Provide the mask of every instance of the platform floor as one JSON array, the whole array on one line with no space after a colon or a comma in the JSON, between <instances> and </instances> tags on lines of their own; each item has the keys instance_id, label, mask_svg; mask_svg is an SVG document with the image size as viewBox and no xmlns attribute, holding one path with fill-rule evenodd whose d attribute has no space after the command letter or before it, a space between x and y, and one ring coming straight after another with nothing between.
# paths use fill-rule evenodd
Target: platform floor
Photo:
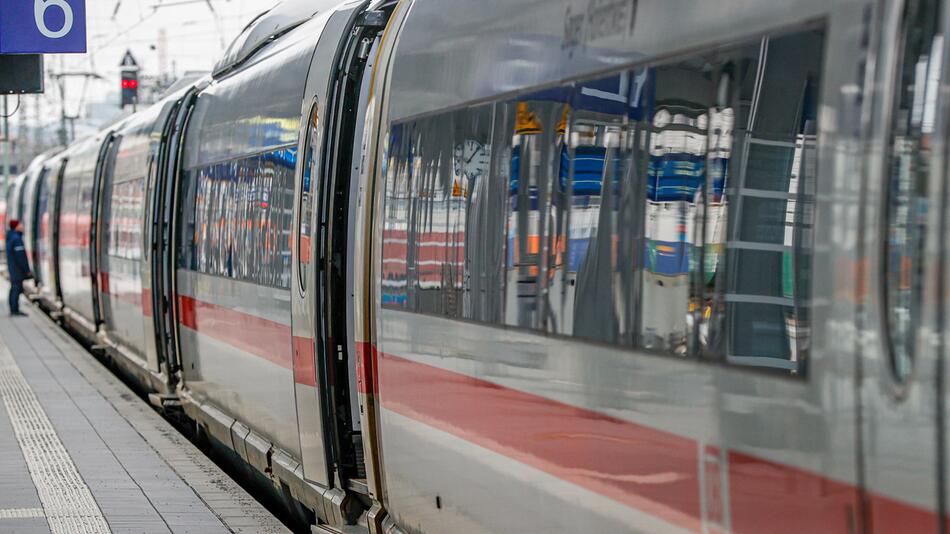
<instances>
[{"instance_id":1,"label":"platform floor","mask_svg":"<svg viewBox=\"0 0 950 534\"><path fill-rule=\"evenodd\" d=\"M0 533L117 533L276 533L288 530L274 517L85 350L37 310L23 304L29 318L12 318L0 310ZM6 286L0 283L0 290L5 296Z\"/></svg>"}]
</instances>

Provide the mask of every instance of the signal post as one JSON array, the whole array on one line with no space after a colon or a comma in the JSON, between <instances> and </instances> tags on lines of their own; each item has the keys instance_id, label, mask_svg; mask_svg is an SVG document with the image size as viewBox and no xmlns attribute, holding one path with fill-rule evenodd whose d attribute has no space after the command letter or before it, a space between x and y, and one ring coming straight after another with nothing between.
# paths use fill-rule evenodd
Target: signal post
<instances>
[{"instance_id":1,"label":"signal post","mask_svg":"<svg viewBox=\"0 0 950 534\"><path fill-rule=\"evenodd\" d=\"M134 112L136 109L138 101L139 75L140 67L129 49L127 50L120 64L121 74L120 91L121 95L120 106L123 110L126 106L132 106Z\"/></svg>"}]
</instances>

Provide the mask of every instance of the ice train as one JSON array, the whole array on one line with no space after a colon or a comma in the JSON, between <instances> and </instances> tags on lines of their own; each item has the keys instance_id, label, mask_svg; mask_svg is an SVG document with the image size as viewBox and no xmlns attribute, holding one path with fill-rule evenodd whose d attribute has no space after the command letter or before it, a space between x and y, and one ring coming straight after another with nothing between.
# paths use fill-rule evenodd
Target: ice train
<instances>
[{"instance_id":1,"label":"ice train","mask_svg":"<svg viewBox=\"0 0 950 534\"><path fill-rule=\"evenodd\" d=\"M950 230L947 157L950 120L950 11L942 0L721 0L713 3L645 0L296 0L278 5L249 24L209 75L87 139L40 158L2 194L6 217L23 219L37 276L33 299L108 357L163 410L179 411L322 532L458 532L946 533L950 527L948 483Z\"/></svg>"}]
</instances>

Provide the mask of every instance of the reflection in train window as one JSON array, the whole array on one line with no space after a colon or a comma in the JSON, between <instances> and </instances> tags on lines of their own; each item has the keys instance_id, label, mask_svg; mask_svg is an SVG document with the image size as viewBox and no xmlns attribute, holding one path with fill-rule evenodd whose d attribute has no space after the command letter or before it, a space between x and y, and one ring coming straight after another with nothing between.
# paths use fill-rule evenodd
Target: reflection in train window
<instances>
[{"instance_id":1,"label":"reflection in train window","mask_svg":"<svg viewBox=\"0 0 950 534\"><path fill-rule=\"evenodd\" d=\"M937 0L908 1L905 8L902 52L895 82L896 88L890 139L891 147L888 171L887 233L885 262L886 270L885 299L887 311L887 329L892 369L896 377L903 382L912 370L917 326L920 322L925 221L926 223L930 146L929 138L933 131L943 49L942 36L937 31L941 2Z\"/></svg>"},{"instance_id":2,"label":"reflection in train window","mask_svg":"<svg viewBox=\"0 0 950 534\"><path fill-rule=\"evenodd\" d=\"M51 166L43 169L36 183L35 194L35 207L30 225L33 230L33 256L30 260L34 268L35 282L41 284L47 281L47 273L43 259L47 257L48 248L46 239L49 219L49 200L48 183L51 179L53 168Z\"/></svg>"},{"instance_id":3,"label":"reflection in train window","mask_svg":"<svg viewBox=\"0 0 950 534\"><path fill-rule=\"evenodd\" d=\"M816 112L824 43L823 29L762 37L741 46L647 66L397 124L389 131L381 267L382 302L388 307L497 324L678 355L720 359L738 364L802 374L808 351L813 206L816 174Z\"/></svg>"},{"instance_id":4,"label":"reflection in train window","mask_svg":"<svg viewBox=\"0 0 950 534\"><path fill-rule=\"evenodd\" d=\"M383 301L418 311L456 317L470 317L466 309L498 309L500 305L498 290L500 264L490 262L490 253L500 253L504 245L497 233L503 230L503 214L491 211L504 207L503 199L488 200L498 192L488 190L496 185L488 181L491 162L490 137L493 120L492 106L484 106L461 113L420 120L393 131L390 142L391 149L411 156L394 161L387 186L386 220L383 239ZM474 217L468 215L476 204L483 212ZM466 225L488 225L493 227L485 230ZM472 283L479 289L471 295ZM479 310L473 318L483 318Z\"/></svg>"},{"instance_id":5,"label":"reflection in train window","mask_svg":"<svg viewBox=\"0 0 950 534\"><path fill-rule=\"evenodd\" d=\"M296 147L288 147L256 155L188 170L185 175L180 267L202 273L226 277L274 287L290 288L290 238L293 202L293 174L296 158Z\"/></svg>"},{"instance_id":6,"label":"reflection in train window","mask_svg":"<svg viewBox=\"0 0 950 534\"><path fill-rule=\"evenodd\" d=\"M139 260L142 256L143 247L142 232L142 218L144 210L145 177L112 185L107 192L108 228L106 249L109 256L134 260Z\"/></svg>"}]
</instances>

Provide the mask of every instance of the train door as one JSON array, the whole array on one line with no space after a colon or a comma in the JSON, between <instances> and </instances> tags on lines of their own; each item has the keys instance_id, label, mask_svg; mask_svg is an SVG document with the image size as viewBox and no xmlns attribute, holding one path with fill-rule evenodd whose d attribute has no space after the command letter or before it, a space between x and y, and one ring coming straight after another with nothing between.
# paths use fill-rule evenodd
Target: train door
<instances>
[{"instance_id":1,"label":"train door","mask_svg":"<svg viewBox=\"0 0 950 534\"><path fill-rule=\"evenodd\" d=\"M24 242L30 264L34 269L35 279L31 282L37 286L42 282L37 271L38 252L37 248L39 232L38 221L38 212L41 190L49 172L49 167L44 164L37 172L30 175L24 185L24 211L22 215L23 223L25 227Z\"/></svg>"},{"instance_id":2,"label":"train door","mask_svg":"<svg viewBox=\"0 0 950 534\"><path fill-rule=\"evenodd\" d=\"M940 221L946 175L934 148L944 146L947 114L944 33L944 0L906 0L882 4L876 77L871 130L861 228L868 287L864 312L859 319L860 431L865 529L868 533L913 532L922 534L944 532L943 457L940 453L942 434L940 425L942 352L939 340L940 294Z\"/></svg>"},{"instance_id":3,"label":"train door","mask_svg":"<svg viewBox=\"0 0 950 534\"><path fill-rule=\"evenodd\" d=\"M354 129L359 120L355 115L365 66L376 35L386 21L382 12L364 11L367 2L352 2L327 15L327 22L313 57L304 100L298 183L295 241L297 262L294 269L293 318L295 388L304 475L307 480L327 487L366 493L355 379L354 352L349 342L348 230L350 218L351 176Z\"/></svg>"},{"instance_id":4,"label":"train door","mask_svg":"<svg viewBox=\"0 0 950 534\"><path fill-rule=\"evenodd\" d=\"M102 238L100 230L99 218L102 211L102 193L106 185L105 181L112 179L115 158L119 145L119 138L115 135L110 133L103 144L98 157L92 187L92 196L90 226L90 241L88 253L90 260L90 269L94 322L96 329L103 321L102 313L104 309L100 291L109 291L102 286L105 280L100 278L101 270Z\"/></svg>"},{"instance_id":5,"label":"train door","mask_svg":"<svg viewBox=\"0 0 950 534\"><path fill-rule=\"evenodd\" d=\"M56 170L45 165L37 180L34 191L33 207L30 218L30 259L34 268L35 284L39 285L49 283L46 279L43 264L45 260L43 246L43 239L45 235L44 226L48 221L48 209L49 193L48 184L51 176Z\"/></svg>"},{"instance_id":6,"label":"train door","mask_svg":"<svg viewBox=\"0 0 950 534\"><path fill-rule=\"evenodd\" d=\"M51 201L47 242L48 253L47 266L47 280L48 293L51 299L56 302L61 301L62 296L59 277L60 253L59 245L60 239L60 218L62 193L65 169L69 161L69 157L64 157L56 168L51 172L49 188L51 195Z\"/></svg>"},{"instance_id":7,"label":"train door","mask_svg":"<svg viewBox=\"0 0 950 534\"><path fill-rule=\"evenodd\" d=\"M176 234L176 212L181 152L188 121L198 94L204 86L198 85L186 93L173 111L162 135L162 146L160 150L157 175L152 196L151 221L152 226L151 263L152 302L159 361L166 364L169 381L180 366L179 352L177 295L176 284L177 247Z\"/></svg>"},{"instance_id":8,"label":"train door","mask_svg":"<svg viewBox=\"0 0 950 534\"><path fill-rule=\"evenodd\" d=\"M173 197L181 137L195 92L188 92L184 97L173 105L162 128L160 147L149 173L147 219L148 248L142 274L143 283L147 282L150 288L151 302L144 304L151 307L154 341L148 344L155 347L157 363L165 366L165 376L170 386L174 382L173 377L178 368L177 343L177 327L174 303L175 295L173 281L176 260L172 257L175 250L171 223L174 211Z\"/></svg>"}]
</instances>

